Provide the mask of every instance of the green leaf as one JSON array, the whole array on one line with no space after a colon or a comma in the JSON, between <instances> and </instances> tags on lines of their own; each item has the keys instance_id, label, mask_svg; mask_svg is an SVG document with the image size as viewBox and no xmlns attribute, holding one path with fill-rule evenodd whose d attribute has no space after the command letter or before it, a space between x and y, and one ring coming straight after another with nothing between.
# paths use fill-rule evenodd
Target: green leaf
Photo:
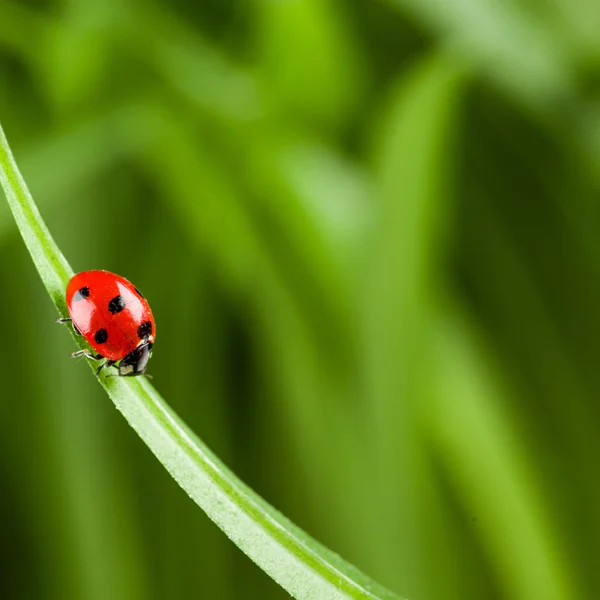
<instances>
[{"instance_id":1,"label":"green leaf","mask_svg":"<svg viewBox=\"0 0 600 600\"><path fill-rule=\"evenodd\" d=\"M146 379L127 380L102 376L99 380L120 412L180 485L190 496L242 551L295 598L350 599L393 599L398 597L381 587L303 532L241 482L183 423ZM66 315L64 291L73 272L48 231L17 167L3 132L0 126L0 180L20 231L48 293L61 314ZM74 337L83 348L83 341Z\"/></svg>"},{"instance_id":2,"label":"green leaf","mask_svg":"<svg viewBox=\"0 0 600 600\"><path fill-rule=\"evenodd\" d=\"M436 315L436 327L432 329L430 370L431 400L424 412L427 432L441 462L448 471L454 488L471 515L487 515L478 523L477 532L485 553L490 558L504 597L524 600L535 597L553 600L585 597L576 576L572 573L559 528L549 509L539 471L532 462L532 457L517 434L518 417L511 413L505 395L509 390L496 372L478 333L466 315L451 302L442 315Z\"/></svg>"},{"instance_id":3,"label":"green leaf","mask_svg":"<svg viewBox=\"0 0 600 600\"><path fill-rule=\"evenodd\" d=\"M421 452L417 420L418 408L425 397L425 384L429 377L426 334L431 326L429 312L438 300L450 210L454 151L464 106L463 98L470 79L470 70L452 54L437 52L424 58L401 76L390 94L389 107L383 114L376 139L376 187L379 199L368 273L365 277L364 360L368 405L375 433L369 449L376 455L372 462L378 466L375 485L382 499L377 517L370 525L371 535L378 535L374 547L386 548L379 561L381 572L408 585L413 595L435 597L431 590L437 581L421 570L426 562L422 542L403 550L404 554L398 562L397 540L408 532L413 539L423 539L422 524L432 516L423 501L424 489L405 485L407 479L421 480L426 468Z\"/></svg>"},{"instance_id":4,"label":"green leaf","mask_svg":"<svg viewBox=\"0 0 600 600\"><path fill-rule=\"evenodd\" d=\"M568 43L562 31L552 28L551 23L544 19L541 11L536 11L522 2L508 1L499 3L492 0L460 0L450 3L440 2L436 0L393 0L393 3L433 30L473 65L490 75L498 85L539 108L547 106L575 92L574 66L568 48Z\"/></svg>"},{"instance_id":5,"label":"green leaf","mask_svg":"<svg viewBox=\"0 0 600 600\"><path fill-rule=\"evenodd\" d=\"M256 4L257 16L257 40L259 68L275 92L289 109L300 118L319 124L328 129L343 126L361 100L364 93L365 68L364 57L359 50L359 41L352 30L350 18L352 14L343 4L320 0L306 0L302 2L262 2ZM299 81L303 81L301 94L298 87Z\"/></svg>"}]
</instances>

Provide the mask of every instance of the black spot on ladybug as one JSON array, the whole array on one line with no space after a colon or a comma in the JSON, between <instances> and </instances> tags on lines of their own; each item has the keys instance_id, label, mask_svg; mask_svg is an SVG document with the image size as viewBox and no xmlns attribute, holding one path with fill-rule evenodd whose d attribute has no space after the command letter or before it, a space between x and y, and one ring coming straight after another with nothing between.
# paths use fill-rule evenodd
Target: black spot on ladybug
<instances>
[{"instance_id":1,"label":"black spot on ladybug","mask_svg":"<svg viewBox=\"0 0 600 600\"><path fill-rule=\"evenodd\" d=\"M137 331L138 335L139 338L142 339L147 340L150 336L152 333L152 324L150 321L146 321L139 326Z\"/></svg>"},{"instance_id":2,"label":"black spot on ladybug","mask_svg":"<svg viewBox=\"0 0 600 600\"><path fill-rule=\"evenodd\" d=\"M137 287L134 287L135 292L143 299L145 299L145 297L140 291Z\"/></svg>"},{"instance_id":3,"label":"black spot on ladybug","mask_svg":"<svg viewBox=\"0 0 600 600\"><path fill-rule=\"evenodd\" d=\"M108 339L108 333L106 329L102 328L97 331L94 336L95 341L97 344L101 344L105 343Z\"/></svg>"},{"instance_id":4,"label":"black spot on ladybug","mask_svg":"<svg viewBox=\"0 0 600 600\"><path fill-rule=\"evenodd\" d=\"M111 300L108 304L108 309L112 314L116 314L120 312L124 309L126 304L124 299L120 294Z\"/></svg>"},{"instance_id":5,"label":"black spot on ladybug","mask_svg":"<svg viewBox=\"0 0 600 600\"><path fill-rule=\"evenodd\" d=\"M88 287L82 287L73 295L72 302L77 302L84 299L88 297L90 293L90 291Z\"/></svg>"}]
</instances>

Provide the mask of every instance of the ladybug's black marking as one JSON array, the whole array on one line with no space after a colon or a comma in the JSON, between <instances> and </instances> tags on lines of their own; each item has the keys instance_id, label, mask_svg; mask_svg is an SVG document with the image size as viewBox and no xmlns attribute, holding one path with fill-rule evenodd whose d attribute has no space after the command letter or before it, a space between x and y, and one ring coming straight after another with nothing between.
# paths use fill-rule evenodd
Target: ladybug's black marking
<instances>
[{"instance_id":1,"label":"ladybug's black marking","mask_svg":"<svg viewBox=\"0 0 600 600\"><path fill-rule=\"evenodd\" d=\"M73 295L72 302L77 302L86 298L89 296L90 292L89 288L87 286L81 288Z\"/></svg>"},{"instance_id":2,"label":"ladybug's black marking","mask_svg":"<svg viewBox=\"0 0 600 600\"><path fill-rule=\"evenodd\" d=\"M120 294L111 300L108 304L108 309L112 314L116 314L120 312L124 309L126 304L124 299Z\"/></svg>"},{"instance_id":3,"label":"ladybug's black marking","mask_svg":"<svg viewBox=\"0 0 600 600\"><path fill-rule=\"evenodd\" d=\"M140 291L137 287L134 287L135 292L143 299L145 299L145 297Z\"/></svg>"},{"instance_id":4,"label":"ladybug's black marking","mask_svg":"<svg viewBox=\"0 0 600 600\"><path fill-rule=\"evenodd\" d=\"M150 336L152 333L152 324L150 321L146 321L139 326L137 332L139 338L142 339L147 340Z\"/></svg>"},{"instance_id":5,"label":"ladybug's black marking","mask_svg":"<svg viewBox=\"0 0 600 600\"><path fill-rule=\"evenodd\" d=\"M108 339L108 333L106 329L102 328L97 331L94 336L94 339L97 344L104 344Z\"/></svg>"}]
</instances>

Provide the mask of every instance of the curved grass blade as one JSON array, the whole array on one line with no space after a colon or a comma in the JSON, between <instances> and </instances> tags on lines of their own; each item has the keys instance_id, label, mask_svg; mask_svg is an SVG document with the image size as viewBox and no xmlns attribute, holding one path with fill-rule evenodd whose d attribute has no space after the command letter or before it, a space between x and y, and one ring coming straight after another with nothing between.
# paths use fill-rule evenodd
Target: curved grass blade
<instances>
[{"instance_id":1,"label":"curved grass blade","mask_svg":"<svg viewBox=\"0 0 600 600\"><path fill-rule=\"evenodd\" d=\"M308 536L246 486L189 430L148 381L100 377L100 382L124 417L179 484L240 549L295 598L398 600L397 596L381 587L338 556ZM17 167L0 125L0 181L22 236L48 293L62 316L66 314L64 291L73 272L48 231ZM83 345L81 339L74 338L78 344Z\"/></svg>"}]
</instances>

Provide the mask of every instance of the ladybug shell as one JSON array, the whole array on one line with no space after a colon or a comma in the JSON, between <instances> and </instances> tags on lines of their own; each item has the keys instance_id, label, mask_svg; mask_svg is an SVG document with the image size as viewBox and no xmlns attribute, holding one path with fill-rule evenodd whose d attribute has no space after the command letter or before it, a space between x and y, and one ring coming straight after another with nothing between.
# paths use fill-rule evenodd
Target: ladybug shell
<instances>
[{"instance_id":1,"label":"ladybug shell","mask_svg":"<svg viewBox=\"0 0 600 600\"><path fill-rule=\"evenodd\" d=\"M145 341L153 343L155 336L155 323L149 306L146 300L133 284L124 278L104 270L92 270L75 274L68 283L66 294L67 307L73 323L89 344L94 349L102 356L113 361L121 360Z\"/></svg>"}]
</instances>

